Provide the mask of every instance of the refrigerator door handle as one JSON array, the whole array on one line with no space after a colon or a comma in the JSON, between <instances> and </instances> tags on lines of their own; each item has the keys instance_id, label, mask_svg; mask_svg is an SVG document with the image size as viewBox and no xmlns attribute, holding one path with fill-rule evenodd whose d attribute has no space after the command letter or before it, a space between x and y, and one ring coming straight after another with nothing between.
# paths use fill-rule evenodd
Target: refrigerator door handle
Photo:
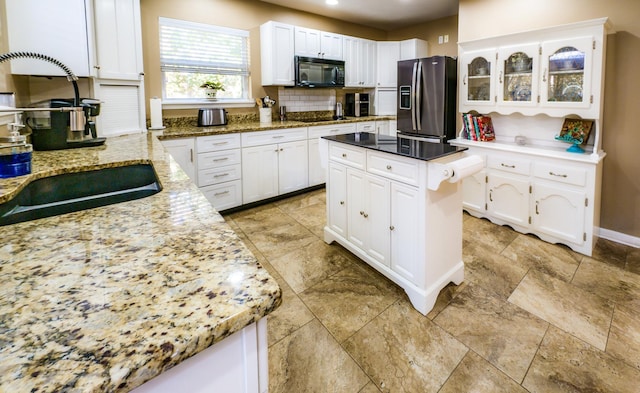
<instances>
[{"instance_id":1,"label":"refrigerator door handle","mask_svg":"<svg viewBox=\"0 0 640 393\"><path fill-rule=\"evenodd\" d=\"M411 92L411 97L412 105L411 110L412 130L416 131L416 104L415 100L416 88L417 84L416 83L417 76L418 62L414 62L413 67L412 75Z\"/></svg>"},{"instance_id":2,"label":"refrigerator door handle","mask_svg":"<svg viewBox=\"0 0 640 393\"><path fill-rule=\"evenodd\" d=\"M416 126L418 126L413 128L419 131L423 130L422 129L421 124L422 115L421 117L422 101L421 89L422 83L422 63L419 59L417 69L417 79L415 84L416 98Z\"/></svg>"}]
</instances>

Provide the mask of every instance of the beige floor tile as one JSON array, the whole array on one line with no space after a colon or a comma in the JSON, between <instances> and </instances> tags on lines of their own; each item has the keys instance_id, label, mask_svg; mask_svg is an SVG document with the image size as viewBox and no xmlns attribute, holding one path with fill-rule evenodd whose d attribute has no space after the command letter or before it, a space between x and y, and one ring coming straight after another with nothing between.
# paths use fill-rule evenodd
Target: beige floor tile
<instances>
[{"instance_id":1,"label":"beige floor tile","mask_svg":"<svg viewBox=\"0 0 640 393\"><path fill-rule=\"evenodd\" d=\"M535 268L549 275L566 281L570 281L578 267L579 263L583 256L571 250L565 246L552 244L541 241L531 236L519 234L516 238L501 254L508 258L522 263L522 265Z\"/></svg>"},{"instance_id":2,"label":"beige floor tile","mask_svg":"<svg viewBox=\"0 0 640 393\"><path fill-rule=\"evenodd\" d=\"M528 372L522 385L533 393L600 392L637 393L640 385L640 371L576 338L554 327L550 327Z\"/></svg>"},{"instance_id":3,"label":"beige floor tile","mask_svg":"<svg viewBox=\"0 0 640 393\"><path fill-rule=\"evenodd\" d=\"M459 393L463 392L484 393L527 393L527 391L506 375L501 372L481 357L472 351L469 351L460 364L438 393Z\"/></svg>"},{"instance_id":4,"label":"beige floor tile","mask_svg":"<svg viewBox=\"0 0 640 393\"><path fill-rule=\"evenodd\" d=\"M323 204L315 204L289 212L290 216L300 223L302 225L308 228L313 228L319 226L324 226L326 221L326 206Z\"/></svg>"},{"instance_id":5,"label":"beige floor tile","mask_svg":"<svg viewBox=\"0 0 640 393\"><path fill-rule=\"evenodd\" d=\"M625 270L638 274L640 274L640 248L632 248L627 255L626 264Z\"/></svg>"},{"instance_id":6,"label":"beige floor tile","mask_svg":"<svg viewBox=\"0 0 640 393\"><path fill-rule=\"evenodd\" d=\"M326 392L347 393L357 392L371 381L358 365L344 352L340 346L324 327L315 319L310 322L269 348L269 393L315 392L320 393Z\"/></svg>"},{"instance_id":7,"label":"beige floor tile","mask_svg":"<svg viewBox=\"0 0 640 393\"><path fill-rule=\"evenodd\" d=\"M433 320L442 310L446 308L453 298L454 298L468 285L469 281L465 279L461 284L457 285L453 283L449 283L446 287L441 290L431 311L426 315L429 319Z\"/></svg>"},{"instance_id":8,"label":"beige floor tile","mask_svg":"<svg viewBox=\"0 0 640 393\"><path fill-rule=\"evenodd\" d=\"M235 213L230 216L240 229L248 235L250 234L259 233L270 231L274 228L295 224L296 222L293 218L282 212L284 211L273 205L267 205L243 212Z\"/></svg>"},{"instance_id":9,"label":"beige floor tile","mask_svg":"<svg viewBox=\"0 0 640 393\"><path fill-rule=\"evenodd\" d=\"M399 298L399 293L392 282L374 276L357 264L353 264L310 288L299 294L302 300L336 339L340 343L355 333Z\"/></svg>"},{"instance_id":10,"label":"beige floor tile","mask_svg":"<svg viewBox=\"0 0 640 393\"><path fill-rule=\"evenodd\" d=\"M271 259L270 262L296 293L299 293L349 266L354 263L344 254L342 248L329 245L314 237L312 241L302 247L293 250L281 256Z\"/></svg>"},{"instance_id":11,"label":"beige floor tile","mask_svg":"<svg viewBox=\"0 0 640 393\"><path fill-rule=\"evenodd\" d=\"M469 219L463 221L463 247L466 247L467 245L482 244L484 249L495 253L499 253L507 247L519 234L508 227L496 225L485 219L479 219L471 216Z\"/></svg>"},{"instance_id":12,"label":"beige floor tile","mask_svg":"<svg viewBox=\"0 0 640 393\"><path fill-rule=\"evenodd\" d=\"M499 294L505 298L508 298L528 271L528 267L519 261L507 258L481 244L467 244L463 249L463 260L465 264L465 281L472 282L491 290Z\"/></svg>"},{"instance_id":13,"label":"beige floor tile","mask_svg":"<svg viewBox=\"0 0 640 393\"><path fill-rule=\"evenodd\" d=\"M592 254L592 258L610 265L615 266L623 269L625 266L627 254L631 249L631 247L618 243L602 238L598 238L594 247Z\"/></svg>"},{"instance_id":14,"label":"beige floor tile","mask_svg":"<svg viewBox=\"0 0 640 393\"><path fill-rule=\"evenodd\" d=\"M617 304L633 308L640 314L640 275L623 270L587 257L585 257L577 271L573 280L572 284L584 290L604 297L613 301Z\"/></svg>"},{"instance_id":15,"label":"beige floor tile","mask_svg":"<svg viewBox=\"0 0 640 393\"><path fill-rule=\"evenodd\" d=\"M433 321L497 368L518 382L522 381L549 324L516 306L509 303L503 298L474 284L469 284Z\"/></svg>"},{"instance_id":16,"label":"beige floor tile","mask_svg":"<svg viewBox=\"0 0 640 393\"><path fill-rule=\"evenodd\" d=\"M373 382L369 382L365 387L358 392L359 393L380 393L380 391Z\"/></svg>"},{"instance_id":17,"label":"beige floor tile","mask_svg":"<svg viewBox=\"0 0 640 393\"><path fill-rule=\"evenodd\" d=\"M321 189L289 198L273 203L280 208L285 212L290 213L295 211L301 209L314 205L318 205L325 206L325 190Z\"/></svg>"},{"instance_id":18,"label":"beige floor tile","mask_svg":"<svg viewBox=\"0 0 640 393\"><path fill-rule=\"evenodd\" d=\"M464 356L468 350L465 346L421 314L408 306L403 302L396 302L345 342L343 346L347 351L362 367L381 391L398 393L405 392L437 392Z\"/></svg>"},{"instance_id":19,"label":"beige floor tile","mask_svg":"<svg viewBox=\"0 0 640 393\"><path fill-rule=\"evenodd\" d=\"M615 307L612 324L607 345L606 352L617 358L625 361L630 365L640 370L640 314L635 310L619 305Z\"/></svg>"},{"instance_id":20,"label":"beige floor tile","mask_svg":"<svg viewBox=\"0 0 640 393\"><path fill-rule=\"evenodd\" d=\"M605 299L574 286L535 270L531 270L509 298L510 302L549 322L555 326L583 340L601 350L605 349L607 337L611 322L613 311L613 304Z\"/></svg>"},{"instance_id":21,"label":"beige floor tile","mask_svg":"<svg viewBox=\"0 0 640 393\"><path fill-rule=\"evenodd\" d=\"M310 231L296 222L293 224L273 227L266 230L250 234L250 238L252 242L261 253L270 261L287 254L292 251L300 249L305 247L317 240L317 237L313 235Z\"/></svg>"},{"instance_id":22,"label":"beige floor tile","mask_svg":"<svg viewBox=\"0 0 640 393\"><path fill-rule=\"evenodd\" d=\"M281 281L278 275L277 279L282 291L282 303L274 312L268 315L268 345L270 346L274 344L309 322L315 317L300 299L286 283Z\"/></svg>"}]
</instances>

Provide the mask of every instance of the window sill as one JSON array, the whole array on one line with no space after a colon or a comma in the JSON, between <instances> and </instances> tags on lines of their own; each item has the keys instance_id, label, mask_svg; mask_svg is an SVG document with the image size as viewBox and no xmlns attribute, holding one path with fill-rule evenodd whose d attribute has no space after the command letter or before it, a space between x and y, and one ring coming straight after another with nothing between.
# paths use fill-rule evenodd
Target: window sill
<instances>
[{"instance_id":1,"label":"window sill","mask_svg":"<svg viewBox=\"0 0 640 393\"><path fill-rule=\"evenodd\" d=\"M175 99L173 100L163 100L162 105L163 109L187 109L210 108L229 108L252 107L256 106L255 100L247 99L234 99L230 100L224 99L219 99L215 100L211 99L189 99L179 100Z\"/></svg>"}]
</instances>

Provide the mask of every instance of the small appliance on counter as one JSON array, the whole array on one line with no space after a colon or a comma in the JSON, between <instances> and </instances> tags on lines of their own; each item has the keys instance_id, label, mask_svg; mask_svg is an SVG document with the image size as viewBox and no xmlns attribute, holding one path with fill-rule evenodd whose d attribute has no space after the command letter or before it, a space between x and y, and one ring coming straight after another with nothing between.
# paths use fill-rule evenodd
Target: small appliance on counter
<instances>
[{"instance_id":1,"label":"small appliance on counter","mask_svg":"<svg viewBox=\"0 0 640 393\"><path fill-rule=\"evenodd\" d=\"M74 99L54 99L42 101L28 105L33 108L60 108L60 111L50 110L26 111L27 115L26 123L32 131L31 138L33 149L38 151L68 149L103 145L106 139L97 137L95 118L100 112L100 101L89 98L83 98L79 101L83 111L63 111L64 108L74 108Z\"/></svg>"},{"instance_id":2,"label":"small appliance on counter","mask_svg":"<svg viewBox=\"0 0 640 393\"><path fill-rule=\"evenodd\" d=\"M31 161L33 148L31 144L26 143L26 136L20 134L19 129L24 126L13 123L9 123L9 136L0 137L0 178L7 178L25 175L31 173Z\"/></svg>"},{"instance_id":3,"label":"small appliance on counter","mask_svg":"<svg viewBox=\"0 0 640 393\"><path fill-rule=\"evenodd\" d=\"M341 102L337 102L335 106L335 110L333 118L335 120L342 120L345 118L344 115L342 104Z\"/></svg>"},{"instance_id":4,"label":"small appliance on counter","mask_svg":"<svg viewBox=\"0 0 640 393\"><path fill-rule=\"evenodd\" d=\"M205 127L212 126L227 125L227 120L226 111L221 108L200 108L198 114L197 127Z\"/></svg>"},{"instance_id":5,"label":"small appliance on counter","mask_svg":"<svg viewBox=\"0 0 640 393\"><path fill-rule=\"evenodd\" d=\"M344 110L346 116L358 117L362 117L369 116L369 93L346 93L345 96L345 106Z\"/></svg>"}]
</instances>

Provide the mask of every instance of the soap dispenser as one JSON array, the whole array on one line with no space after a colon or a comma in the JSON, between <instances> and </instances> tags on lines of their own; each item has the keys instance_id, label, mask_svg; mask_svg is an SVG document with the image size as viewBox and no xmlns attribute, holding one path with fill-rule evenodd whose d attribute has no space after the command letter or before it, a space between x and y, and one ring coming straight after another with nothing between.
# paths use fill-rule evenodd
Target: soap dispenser
<instances>
[{"instance_id":1,"label":"soap dispenser","mask_svg":"<svg viewBox=\"0 0 640 393\"><path fill-rule=\"evenodd\" d=\"M9 136L0 136L0 178L7 178L25 175L31 173L31 164L33 148L31 144L26 143L26 136L20 134L20 130L24 125L16 123L9 123L7 126L9 130Z\"/></svg>"}]
</instances>

